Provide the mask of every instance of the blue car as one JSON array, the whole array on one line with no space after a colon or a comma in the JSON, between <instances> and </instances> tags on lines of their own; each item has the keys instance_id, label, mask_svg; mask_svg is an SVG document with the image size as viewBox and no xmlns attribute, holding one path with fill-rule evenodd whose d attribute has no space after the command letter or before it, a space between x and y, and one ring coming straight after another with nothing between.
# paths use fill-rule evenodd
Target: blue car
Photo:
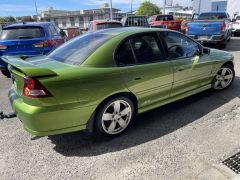
<instances>
[{"instance_id":1,"label":"blue car","mask_svg":"<svg viewBox=\"0 0 240 180\"><path fill-rule=\"evenodd\" d=\"M225 12L205 12L198 15L199 14L194 14L192 22L187 23L186 28L186 34L190 37L200 42L201 43L209 43L218 45L222 48L226 48L225 47L228 41L230 41L232 30L231 22L229 14Z\"/></svg>"},{"instance_id":2,"label":"blue car","mask_svg":"<svg viewBox=\"0 0 240 180\"><path fill-rule=\"evenodd\" d=\"M48 53L63 43L64 43L64 39L65 33L57 27L54 23L48 22L36 22L26 23L22 22L24 23L19 23L10 25L3 28L0 35L0 70L4 75L9 77L9 73L7 69L7 65L1 58L3 55L12 56L19 56L23 59L30 57L36 56L43 55Z\"/></svg>"}]
</instances>

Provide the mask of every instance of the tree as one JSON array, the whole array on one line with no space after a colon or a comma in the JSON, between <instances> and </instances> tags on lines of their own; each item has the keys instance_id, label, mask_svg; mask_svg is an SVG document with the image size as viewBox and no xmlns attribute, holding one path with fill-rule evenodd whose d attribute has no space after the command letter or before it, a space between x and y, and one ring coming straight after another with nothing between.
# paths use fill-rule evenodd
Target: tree
<instances>
[{"instance_id":1,"label":"tree","mask_svg":"<svg viewBox=\"0 0 240 180\"><path fill-rule=\"evenodd\" d=\"M35 20L30 16L24 16L26 17L22 17L21 20L24 22L33 22Z\"/></svg>"},{"instance_id":2,"label":"tree","mask_svg":"<svg viewBox=\"0 0 240 180\"><path fill-rule=\"evenodd\" d=\"M146 2L143 2L137 10L136 16L137 15L144 15L151 16L155 14L159 14L160 12L160 8L155 4L149 1L144 1Z\"/></svg>"},{"instance_id":3,"label":"tree","mask_svg":"<svg viewBox=\"0 0 240 180\"><path fill-rule=\"evenodd\" d=\"M7 22L15 22L16 21L14 17L10 16L6 16L8 17L4 17L4 21Z\"/></svg>"}]
</instances>

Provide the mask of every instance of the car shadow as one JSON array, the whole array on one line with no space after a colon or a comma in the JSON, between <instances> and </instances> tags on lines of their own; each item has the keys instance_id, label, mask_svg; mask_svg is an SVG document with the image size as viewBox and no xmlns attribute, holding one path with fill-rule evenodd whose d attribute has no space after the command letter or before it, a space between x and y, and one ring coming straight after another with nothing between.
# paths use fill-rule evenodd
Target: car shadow
<instances>
[{"instance_id":1,"label":"car shadow","mask_svg":"<svg viewBox=\"0 0 240 180\"><path fill-rule=\"evenodd\" d=\"M233 52L238 51L240 51L240 37L232 37L230 42L227 43L226 48L220 48L219 45L215 44L204 44L205 47L213 48L222 50L227 51Z\"/></svg>"},{"instance_id":2,"label":"car shadow","mask_svg":"<svg viewBox=\"0 0 240 180\"><path fill-rule=\"evenodd\" d=\"M87 134L86 132L77 132L63 135L49 136L48 139L55 145L54 150L59 153L65 156L73 156L86 157L95 156L112 152L116 152L146 143L150 141L158 139L191 123L197 120L227 103L235 98L240 98L240 77L236 77L235 81L230 88L220 92L214 92L209 90L173 103L164 106L139 115L131 125L127 132L120 136L113 138L106 137Z\"/></svg>"}]
</instances>

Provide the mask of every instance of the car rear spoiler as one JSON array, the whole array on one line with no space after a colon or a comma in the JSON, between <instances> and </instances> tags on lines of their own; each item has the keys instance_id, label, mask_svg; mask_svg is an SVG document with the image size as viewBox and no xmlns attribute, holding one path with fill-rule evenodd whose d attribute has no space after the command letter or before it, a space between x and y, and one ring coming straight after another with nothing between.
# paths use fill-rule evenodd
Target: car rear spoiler
<instances>
[{"instance_id":1,"label":"car rear spoiler","mask_svg":"<svg viewBox=\"0 0 240 180\"><path fill-rule=\"evenodd\" d=\"M57 73L47 68L43 67L37 66L27 61L25 61L18 56L2 56L2 60L8 64L8 67L9 71L17 70L18 71L30 77L35 77L52 76L57 76Z\"/></svg>"}]
</instances>

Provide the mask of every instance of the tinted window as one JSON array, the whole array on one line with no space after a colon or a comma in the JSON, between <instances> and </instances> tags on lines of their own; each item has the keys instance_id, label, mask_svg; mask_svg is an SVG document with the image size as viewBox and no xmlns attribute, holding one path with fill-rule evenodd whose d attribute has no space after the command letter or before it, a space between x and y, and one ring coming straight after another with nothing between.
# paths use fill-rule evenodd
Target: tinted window
<instances>
[{"instance_id":1,"label":"tinted window","mask_svg":"<svg viewBox=\"0 0 240 180\"><path fill-rule=\"evenodd\" d=\"M197 18L200 20L222 20L227 18L226 14L224 13L203 13Z\"/></svg>"},{"instance_id":2,"label":"tinted window","mask_svg":"<svg viewBox=\"0 0 240 180\"><path fill-rule=\"evenodd\" d=\"M97 24L97 30L111 28L115 28L122 27L121 23L100 23L102 24Z\"/></svg>"},{"instance_id":3,"label":"tinted window","mask_svg":"<svg viewBox=\"0 0 240 180\"><path fill-rule=\"evenodd\" d=\"M59 61L65 63L74 65L78 65L80 64L93 52L105 42L111 38L113 37L110 35L98 33L88 33L72 40L64 44L52 52L48 57L57 61Z\"/></svg>"},{"instance_id":4,"label":"tinted window","mask_svg":"<svg viewBox=\"0 0 240 180\"><path fill-rule=\"evenodd\" d=\"M238 16L237 15L236 20L240 20L240 16Z\"/></svg>"},{"instance_id":5,"label":"tinted window","mask_svg":"<svg viewBox=\"0 0 240 180\"><path fill-rule=\"evenodd\" d=\"M163 38L165 41L167 45L168 49L169 57L174 59L177 58L182 58L193 57L199 50L199 45L195 42L193 41L189 38L179 33L175 33L171 32L169 33L165 33L163 34Z\"/></svg>"},{"instance_id":6,"label":"tinted window","mask_svg":"<svg viewBox=\"0 0 240 180\"><path fill-rule=\"evenodd\" d=\"M122 66L127 65L131 65L135 64L135 60L132 52L131 47L129 40L123 43L119 47L115 57L118 65Z\"/></svg>"},{"instance_id":7,"label":"tinted window","mask_svg":"<svg viewBox=\"0 0 240 180\"><path fill-rule=\"evenodd\" d=\"M173 17L174 16L166 15L160 15L162 16L158 16L156 20L157 21L169 21L174 20Z\"/></svg>"},{"instance_id":8,"label":"tinted window","mask_svg":"<svg viewBox=\"0 0 240 180\"><path fill-rule=\"evenodd\" d=\"M144 35L136 37L132 39L131 40L131 45L133 49L137 62L141 64L144 63L149 63L163 60L163 57L158 45L158 41L156 36L152 35Z\"/></svg>"},{"instance_id":9,"label":"tinted window","mask_svg":"<svg viewBox=\"0 0 240 180\"><path fill-rule=\"evenodd\" d=\"M45 36L45 34L42 28L40 27L17 27L13 28L8 28L3 30L0 37L1 40L6 40L23 39L40 38Z\"/></svg>"}]
</instances>

